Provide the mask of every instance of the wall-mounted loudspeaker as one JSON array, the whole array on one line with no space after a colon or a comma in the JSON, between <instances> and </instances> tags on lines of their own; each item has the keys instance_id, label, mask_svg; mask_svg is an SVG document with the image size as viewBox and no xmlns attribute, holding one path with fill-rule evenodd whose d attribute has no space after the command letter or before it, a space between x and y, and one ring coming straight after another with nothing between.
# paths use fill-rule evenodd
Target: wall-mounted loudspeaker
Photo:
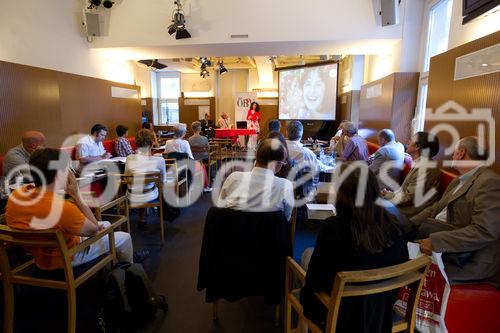
<instances>
[{"instance_id":1,"label":"wall-mounted loudspeaker","mask_svg":"<svg viewBox=\"0 0 500 333\"><path fill-rule=\"evenodd\" d=\"M88 37L94 37L107 36L109 27L108 26L108 20L109 14L100 12L98 11L94 11L84 10L83 15L83 25L85 29L86 33Z\"/></svg>"},{"instance_id":2,"label":"wall-mounted loudspeaker","mask_svg":"<svg viewBox=\"0 0 500 333\"><path fill-rule=\"evenodd\" d=\"M398 6L399 2L398 0L381 0L381 10L380 14L381 16L382 26L386 26L395 25L399 24L399 10Z\"/></svg>"}]
</instances>

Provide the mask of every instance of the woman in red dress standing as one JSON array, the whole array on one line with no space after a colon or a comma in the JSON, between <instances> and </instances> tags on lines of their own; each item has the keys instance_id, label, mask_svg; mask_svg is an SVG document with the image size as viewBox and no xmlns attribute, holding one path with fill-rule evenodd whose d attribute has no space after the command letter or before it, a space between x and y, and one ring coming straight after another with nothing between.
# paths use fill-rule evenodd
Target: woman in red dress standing
<instances>
[{"instance_id":1,"label":"woman in red dress standing","mask_svg":"<svg viewBox=\"0 0 500 333\"><path fill-rule=\"evenodd\" d=\"M260 119L259 104L255 101L251 103L250 108L247 114L247 128L250 129L255 129L255 130L257 134L255 135L251 135L248 142L248 148L250 148L255 149L257 145L257 137L260 132L260 127L259 123Z\"/></svg>"}]
</instances>

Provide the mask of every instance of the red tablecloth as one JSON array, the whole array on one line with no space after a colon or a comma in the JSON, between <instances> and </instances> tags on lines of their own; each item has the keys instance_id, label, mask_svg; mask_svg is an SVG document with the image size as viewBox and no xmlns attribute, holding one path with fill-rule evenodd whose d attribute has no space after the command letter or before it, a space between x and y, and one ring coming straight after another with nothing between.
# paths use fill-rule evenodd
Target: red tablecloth
<instances>
[{"instance_id":1,"label":"red tablecloth","mask_svg":"<svg viewBox=\"0 0 500 333\"><path fill-rule=\"evenodd\" d=\"M257 134L255 129L216 129L215 132L215 137L218 138L222 138L233 137L241 135L247 136L248 135L253 135Z\"/></svg>"}]
</instances>

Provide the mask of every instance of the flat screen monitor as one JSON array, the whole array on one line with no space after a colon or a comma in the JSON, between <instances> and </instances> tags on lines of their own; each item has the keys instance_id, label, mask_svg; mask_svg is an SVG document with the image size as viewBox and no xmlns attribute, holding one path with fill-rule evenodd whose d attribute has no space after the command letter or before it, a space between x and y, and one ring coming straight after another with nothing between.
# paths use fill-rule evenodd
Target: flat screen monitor
<instances>
[{"instance_id":1,"label":"flat screen monitor","mask_svg":"<svg viewBox=\"0 0 500 333\"><path fill-rule=\"evenodd\" d=\"M318 65L279 70L279 119L318 120L335 120L336 111L337 89L338 63L327 63Z\"/></svg>"}]
</instances>

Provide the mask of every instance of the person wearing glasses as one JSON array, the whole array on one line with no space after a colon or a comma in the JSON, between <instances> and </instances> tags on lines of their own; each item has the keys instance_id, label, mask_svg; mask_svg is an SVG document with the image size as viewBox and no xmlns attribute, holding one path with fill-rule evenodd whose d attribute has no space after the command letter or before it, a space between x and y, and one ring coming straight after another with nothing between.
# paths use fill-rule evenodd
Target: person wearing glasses
<instances>
[{"instance_id":1,"label":"person wearing glasses","mask_svg":"<svg viewBox=\"0 0 500 333\"><path fill-rule=\"evenodd\" d=\"M279 139L265 139L258 145L255 165L251 171L247 172L235 172L231 173L224 183L220 191L216 206L223 208L230 208L238 210L259 212L270 211L283 211L288 221L290 220L294 203L294 193L292 183L287 179L277 177L276 175L287 162L287 156L286 149Z\"/></svg>"}]
</instances>

